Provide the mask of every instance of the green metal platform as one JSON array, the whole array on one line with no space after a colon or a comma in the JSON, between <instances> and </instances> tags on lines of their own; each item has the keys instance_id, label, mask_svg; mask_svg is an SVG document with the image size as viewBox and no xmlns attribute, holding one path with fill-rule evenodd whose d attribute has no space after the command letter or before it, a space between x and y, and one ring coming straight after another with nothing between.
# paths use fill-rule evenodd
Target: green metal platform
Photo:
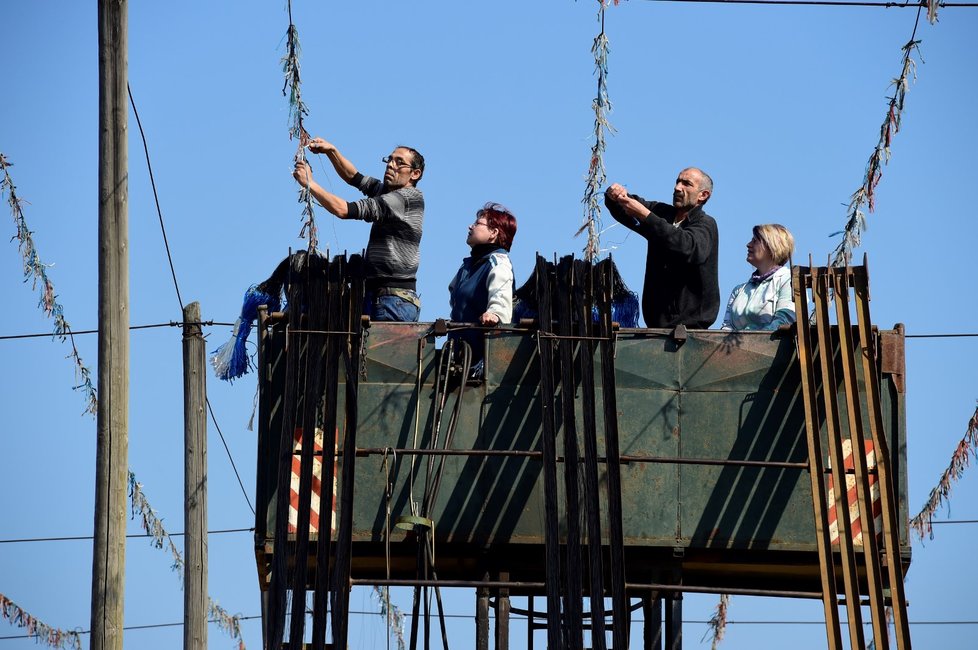
<instances>
[{"instance_id":1,"label":"green metal platform","mask_svg":"<svg viewBox=\"0 0 978 650\"><path fill-rule=\"evenodd\" d=\"M676 341L668 330L621 330L617 335L615 367L622 471L623 524L627 582L655 582L662 574L686 584L748 589L819 590L819 576L810 481L805 468L806 438L800 380L793 333L690 331L684 341ZM381 578L387 574L385 535L391 510L390 569L392 578L414 578L418 550L412 534L393 527L395 517L410 514L412 457L414 468L413 498L420 501L429 462L428 457L380 453L381 449L427 448L434 418L434 377L440 352L430 323L373 323L369 329L359 390L358 450L354 498L353 578ZM544 527L542 464L539 456L472 456L447 456L441 489L433 511L439 580L480 580L486 575L508 575L511 581L543 581ZM504 330L487 334L485 383L467 388L452 449L461 450L539 451L541 447L540 383L536 336L528 331ZM260 580L264 590L273 547L269 512L274 510L275 473L280 450L284 324L267 327L260 347L260 411L256 545ZM902 563L909 566L903 338L900 329L879 332L883 412L898 496ZM784 464L764 467L729 464L725 461L764 461ZM558 482L561 530L566 522L562 480ZM602 519L608 514L602 463ZM602 425L598 416L598 450L604 450ZM573 400L580 409L580 394L557 396ZM391 499L385 498L387 480L392 484ZM600 377L600 359L595 358L595 377ZM345 415L338 413L341 434Z\"/></svg>"}]
</instances>

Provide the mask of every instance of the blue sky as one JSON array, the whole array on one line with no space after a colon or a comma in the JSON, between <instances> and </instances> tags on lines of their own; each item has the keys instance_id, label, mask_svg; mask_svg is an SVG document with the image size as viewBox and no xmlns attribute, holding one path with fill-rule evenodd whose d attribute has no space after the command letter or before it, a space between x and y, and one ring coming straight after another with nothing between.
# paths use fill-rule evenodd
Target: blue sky
<instances>
[{"instance_id":1,"label":"blue sky","mask_svg":"<svg viewBox=\"0 0 978 650\"><path fill-rule=\"evenodd\" d=\"M581 221L596 85L590 48L598 27L595 1L381 3L327 3L296 0L292 11L302 44L303 95L311 111L306 123L311 133L331 139L363 172L381 174L380 158L401 142L419 148L428 160L422 187L427 203L420 278L424 320L448 314L447 284L465 253L466 227L485 200L502 201L520 218L512 256L518 281L525 279L535 254L580 252L584 241L572 238ZM744 258L752 224L780 221L794 231L798 260L822 262L835 246L850 194L860 185L915 18L914 9L726 6L633 1L608 9L610 120L618 132L607 140L607 178L649 198L668 198L676 172L690 164L707 169L717 184L708 210L720 224L720 290L724 295L751 272ZM183 300L200 300L205 320L233 321L246 286L265 278L290 248L304 248L291 166L293 152L280 64L288 22L284 2L131 3L129 21L129 78L148 141ZM874 322L883 327L905 322L909 334L976 332L973 247L978 238L970 197L978 139L975 123L978 10L944 8L938 24L918 27L923 57L859 253L869 252ZM94 2L4 2L0 33L5 52L0 139L38 248L71 325L79 331L97 326L97 23ZM42 338L0 342L7 377L0 403L7 418L0 440L0 475L5 479L0 539L91 534L96 421L82 413L67 346ZM179 329L161 328L132 333L130 464L169 530L182 531L182 407ZM975 407L978 339L909 339L907 345L910 508L915 513L945 466ZM0 591L52 626L89 629L91 543L79 541L0 545ZM973 620L975 524L938 526L936 539L915 546L907 586L911 621ZM180 319L134 118L129 117L131 324L163 323ZM126 625L181 621L182 595L167 554L138 539L128 542ZM231 612L260 613L251 535L229 534L210 537L210 594ZM246 487L254 492L255 436L246 429L256 385L251 374L233 385L210 381L209 396ZM49 331L12 241L0 257L7 314L0 335ZM254 522L214 430L210 427L210 528L246 528ZM724 648L824 648L823 626L730 625ZM821 620L820 604L734 597L729 616L733 620ZM639 239L613 227L603 238L631 287L640 289L645 252ZM321 248L356 251L366 243L366 225L336 221L319 209ZM974 626L913 625L917 647L971 648ZM978 520L978 476L965 473L942 517ZM130 647L172 648L181 642L179 627L126 632ZM376 647L385 636L376 618L352 620L351 648ZM706 620L717 598L689 596L684 614L688 620ZM472 644L472 621L454 618L448 627L458 648ZM356 195L316 160L317 179L348 199ZM472 614L474 597L468 590L448 597L449 612ZM81 356L94 373L98 340L79 337ZM687 624L686 647L697 647L705 625ZM245 641L260 647L260 624L244 622ZM31 640L0 640L0 650L36 647ZM376 609L359 590L351 600L353 609ZM210 647L232 647L228 639L212 627ZM214 348L228 333L216 327L209 335Z\"/></svg>"}]
</instances>

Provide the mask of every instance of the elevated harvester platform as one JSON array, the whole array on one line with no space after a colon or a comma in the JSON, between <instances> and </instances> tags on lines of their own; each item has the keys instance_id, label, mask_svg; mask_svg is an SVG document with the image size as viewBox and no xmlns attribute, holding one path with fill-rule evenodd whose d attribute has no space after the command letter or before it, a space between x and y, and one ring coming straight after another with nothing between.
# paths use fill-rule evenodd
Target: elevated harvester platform
<instances>
[{"instance_id":1,"label":"elevated harvester platform","mask_svg":"<svg viewBox=\"0 0 978 650\"><path fill-rule=\"evenodd\" d=\"M682 592L734 593L823 599L830 647L839 647L838 594L856 620L865 595L875 622L891 603L905 616L901 580L909 562L902 328L874 331L864 313L858 326L832 324L827 310L817 326L804 315L801 327L775 332L621 329L611 322L610 283L604 268L566 259L556 265L537 260L538 318L485 333L485 374L479 382L459 381L457 368L466 364L456 340L439 348L439 338L470 326L450 323L369 323L359 315L363 295L355 258L304 262L289 287L289 313L263 315L260 330L260 409L256 547L259 581L265 596L266 647L280 647L268 639L300 639L308 590L313 612L313 647L324 647L328 609L334 645L344 647L349 586L364 584L428 588L464 586L495 594L497 607L512 594L546 597L545 617L549 647L571 647L586 627L594 637L613 634L613 647L625 647L632 599L668 603L666 642L679 647ZM795 267L799 310L807 311L809 286L817 306L830 300L819 282L848 297L849 282L865 288L864 266L833 270ZM613 610L585 624L580 619L586 595L601 613L607 596ZM286 591L294 596L291 629L285 634ZM835 512L854 510L856 525Z\"/></svg>"}]
</instances>

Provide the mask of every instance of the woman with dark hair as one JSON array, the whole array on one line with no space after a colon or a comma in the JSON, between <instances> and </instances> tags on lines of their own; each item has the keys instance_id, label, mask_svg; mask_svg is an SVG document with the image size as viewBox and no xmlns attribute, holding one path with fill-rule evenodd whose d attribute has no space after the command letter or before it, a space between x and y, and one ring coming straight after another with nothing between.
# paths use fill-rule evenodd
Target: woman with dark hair
<instances>
[{"instance_id":1,"label":"woman with dark hair","mask_svg":"<svg viewBox=\"0 0 978 650\"><path fill-rule=\"evenodd\" d=\"M776 330L780 325L793 323L796 319L790 269L786 266L794 249L794 238L788 229L779 224L764 224L753 227L753 238L747 245L747 261L756 269L749 281L736 287L729 298L722 326L726 330Z\"/></svg>"},{"instance_id":2,"label":"woman with dark hair","mask_svg":"<svg viewBox=\"0 0 978 650\"><path fill-rule=\"evenodd\" d=\"M478 324L490 326L508 323L512 321L514 280L512 265L508 254L517 230L517 219L508 209L498 203L488 202L477 212L475 221L469 226L466 242L471 248L471 255L463 259L461 267L449 285L452 321ZM473 366L483 358L482 334L475 332L462 332L459 337L473 347Z\"/></svg>"}]
</instances>

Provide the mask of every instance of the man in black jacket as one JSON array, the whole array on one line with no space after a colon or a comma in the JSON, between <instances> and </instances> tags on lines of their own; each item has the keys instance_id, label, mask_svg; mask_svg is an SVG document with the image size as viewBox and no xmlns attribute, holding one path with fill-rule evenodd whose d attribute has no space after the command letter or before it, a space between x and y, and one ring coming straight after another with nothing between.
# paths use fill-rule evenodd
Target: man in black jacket
<instances>
[{"instance_id":1,"label":"man in black jacket","mask_svg":"<svg viewBox=\"0 0 978 650\"><path fill-rule=\"evenodd\" d=\"M720 305L718 278L718 232L715 220L701 209L710 198L713 187L712 179L700 169L690 167L683 170L677 178L671 205L647 200L627 192L622 185L615 183L606 190L605 203L614 219L647 239L648 249L642 303L643 317L648 328L672 328L681 324L690 328L706 329L717 319Z\"/></svg>"}]
</instances>

